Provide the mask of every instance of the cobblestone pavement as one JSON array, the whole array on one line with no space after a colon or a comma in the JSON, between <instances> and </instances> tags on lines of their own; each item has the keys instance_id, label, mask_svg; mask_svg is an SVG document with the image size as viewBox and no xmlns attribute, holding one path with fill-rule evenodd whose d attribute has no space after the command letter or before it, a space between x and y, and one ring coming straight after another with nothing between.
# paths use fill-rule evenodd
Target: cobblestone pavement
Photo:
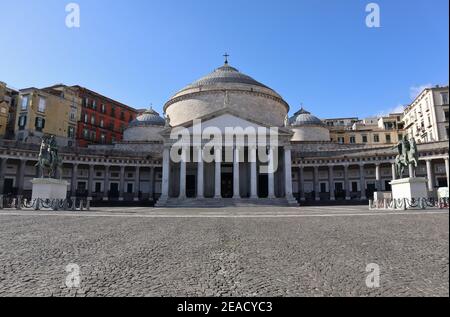
<instances>
[{"instance_id":1,"label":"cobblestone pavement","mask_svg":"<svg viewBox=\"0 0 450 317\"><path fill-rule=\"evenodd\" d=\"M449 220L448 211L394 213L382 212L367 212L367 207L345 207L291 208L208 210L172 210L136 208L122 209L103 209L86 213L0 211L0 296L291 296L449 296ZM366 285L366 266L370 263L379 264L381 272L380 288L369 289ZM72 263L79 265L81 282L79 290L66 287L66 266Z\"/></svg>"}]
</instances>

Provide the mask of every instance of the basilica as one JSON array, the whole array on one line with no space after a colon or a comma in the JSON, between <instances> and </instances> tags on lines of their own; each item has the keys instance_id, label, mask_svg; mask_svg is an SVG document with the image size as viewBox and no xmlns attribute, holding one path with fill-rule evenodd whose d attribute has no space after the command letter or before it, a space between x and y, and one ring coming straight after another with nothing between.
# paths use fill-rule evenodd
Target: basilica
<instances>
[{"instance_id":1,"label":"basilica","mask_svg":"<svg viewBox=\"0 0 450 317\"><path fill-rule=\"evenodd\" d=\"M99 204L103 203L148 202L157 206L180 207L201 206L279 205L288 206L346 201L363 202L371 198L376 191L390 191L390 182L396 177L393 165L397 153L393 144L340 144L330 138L330 128L306 108L293 109L294 117L287 117L292 108L276 91L234 68L226 61L224 65L178 91L164 105L165 118L151 108L134 119L124 132L124 139L112 145L93 145L86 149L64 148L60 150L64 164L62 177L70 182L68 197L85 197ZM30 196L31 181L36 175L37 147L28 144L1 142L0 147L0 193ZM449 174L448 140L419 143L420 164L416 174L427 178L430 194L435 193L437 188L448 186ZM251 131L263 132L262 144L251 136ZM180 131L187 131L192 139L179 142ZM204 160L207 155L213 159ZM195 123L201 122L200 129ZM174 154L182 158L176 160Z\"/></svg>"}]
</instances>

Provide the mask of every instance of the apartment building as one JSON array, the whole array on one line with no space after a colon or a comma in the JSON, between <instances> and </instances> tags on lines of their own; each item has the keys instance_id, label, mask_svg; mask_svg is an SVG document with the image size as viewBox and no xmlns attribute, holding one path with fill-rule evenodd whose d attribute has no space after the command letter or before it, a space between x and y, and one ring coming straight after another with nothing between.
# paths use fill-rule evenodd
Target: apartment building
<instances>
[{"instance_id":1,"label":"apartment building","mask_svg":"<svg viewBox=\"0 0 450 317\"><path fill-rule=\"evenodd\" d=\"M18 95L18 91L7 86L7 84L3 82L0 82L0 138L10 139L14 137L14 128L16 108L17 101Z\"/></svg>"},{"instance_id":2,"label":"apartment building","mask_svg":"<svg viewBox=\"0 0 450 317\"><path fill-rule=\"evenodd\" d=\"M113 144L122 141L124 130L128 127L129 123L137 117L138 111L126 105L104 96L96 92L80 86L72 86L76 90L78 96L81 100L81 115L79 123L78 121L77 145L81 147L85 147L96 144Z\"/></svg>"},{"instance_id":3,"label":"apartment building","mask_svg":"<svg viewBox=\"0 0 450 317\"><path fill-rule=\"evenodd\" d=\"M80 117L80 112L81 102L77 95L76 89L62 85L57 85L41 89L32 87L20 90L19 99L16 112L15 137L19 141L27 143L39 144L43 135L50 134L55 135L57 141L60 146L66 146L71 147L76 145L76 135L77 123Z\"/></svg>"},{"instance_id":4,"label":"apartment building","mask_svg":"<svg viewBox=\"0 0 450 317\"><path fill-rule=\"evenodd\" d=\"M403 120L407 133L415 138L418 143L424 143L449 140L449 87L436 86L433 88L428 88L423 90L417 97L409 107L405 110Z\"/></svg>"}]
</instances>

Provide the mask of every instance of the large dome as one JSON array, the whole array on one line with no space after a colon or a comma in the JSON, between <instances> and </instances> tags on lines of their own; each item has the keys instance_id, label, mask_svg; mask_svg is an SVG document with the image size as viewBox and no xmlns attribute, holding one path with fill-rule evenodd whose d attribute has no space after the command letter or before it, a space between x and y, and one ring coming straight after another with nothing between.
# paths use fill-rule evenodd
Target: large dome
<instances>
[{"instance_id":1,"label":"large dome","mask_svg":"<svg viewBox=\"0 0 450 317\"><path fill-rule=\"evenodd\" d=\"M285 117L289 111L289 105L285 102L281 96L272 89L233 67L226 62L223 66L218 68L211 73L193 82L178 92L165 104L164 109L167 114L170 118L170 122L172 126L180 125L202 117L226 108L230 109L258 122L272 126L283 126Z\"/></svg>"},{"instance_id":2,"label":"large dome","mask_svg":"<svg viewBox=\"0 0 450 317\"><path fill-rule=\"evenodd\" d=\"M187 89L198 88L205 86L209 86L213 85L230 83L237 84L244 84L257 86L261 87L268 88L268 87L262 84L251 77L240 72L236 69L227 64L217 69L211 73L205 76L184 88L182 91Z\"/></svg>"}]
</instances>

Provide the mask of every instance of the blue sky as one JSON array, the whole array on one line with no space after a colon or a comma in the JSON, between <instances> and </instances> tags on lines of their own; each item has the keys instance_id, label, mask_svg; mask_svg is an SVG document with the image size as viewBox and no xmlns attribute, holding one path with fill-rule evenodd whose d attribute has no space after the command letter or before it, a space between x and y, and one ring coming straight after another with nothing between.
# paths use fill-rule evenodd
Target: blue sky
<instances>
[{"instance_id":1,"label":"blue sky","mask_svg":"<svg viewBox=\"0 0 450 317\"><path fill-rule=\"evenodd\" d=\"M58 83L79 84L136 108L147 108L151 102L160 113L165 101L179 89L223 64L223 52L229 52L231 65L276 90L291 106L291 113L295 112L301 104L320 117L368 116L388 111L411 101L411 92L425 85L448 84L449 68L448 0L374 0L381 7L381 28L367 28L365 6L372 1L352 0L160 0L74 0L81 8L81 28L71 30L65 26L65 6L71 1L57 0L0 0L2 15L0 22L0 79L15 88L42 87Z\"/></svg>"}]
</instances>

